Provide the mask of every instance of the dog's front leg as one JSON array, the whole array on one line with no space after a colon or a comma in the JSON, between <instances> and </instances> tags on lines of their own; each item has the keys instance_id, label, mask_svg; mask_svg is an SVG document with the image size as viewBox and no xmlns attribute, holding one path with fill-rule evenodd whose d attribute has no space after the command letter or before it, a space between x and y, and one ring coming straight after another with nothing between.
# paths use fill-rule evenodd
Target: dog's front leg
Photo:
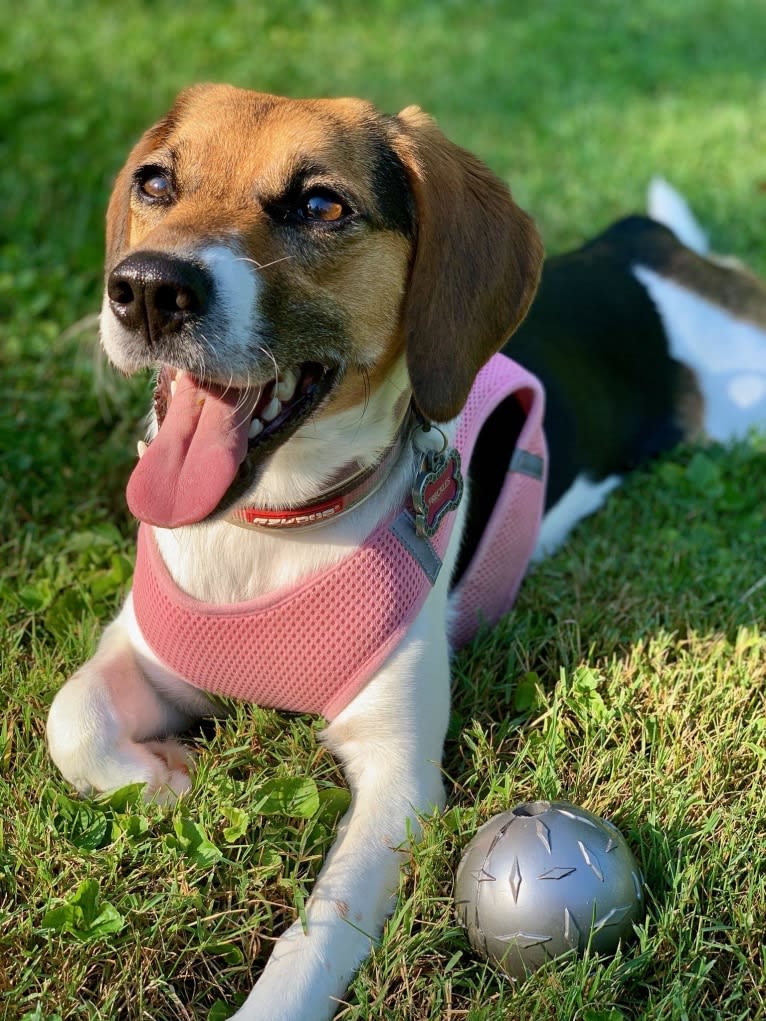
<instances>
[{"instance_id":1,"label":"dog's front leg","mask_svg":"<svg viewBox=\"0 0 766 1021\"><path fill-rule=\"evenodd\" d=\"M333 1016L354 973L381 932L386 917L393 907L404 846L410 832L418 835L418 814L443 805L444 795L440 764L449 711L449 667L443 614L435 614L429 600L404 641L385 666L324 732L325 743L341 759L352 793L352 802L306 907L306 927L297 920L278 941L263 974L235 1018L239 1021L322 1021Z\"/></svg>"},{"instance_id":2,"label":"dog's front leg","mask_svg":"<svg viewBox=\"0 0 766 1021\"><path fill-rule=\"evenodd\" d=\"M191 787L190 773L191 757L181 744L169 736L184 730L194 718L212 713L215 709L206 696L173 677L149 679L135 649L137 631L130 597L119 616L105 631L95 655L77 671L57 693L50 710L47 725L48 744L52 758L66 779L83 794L113 789L132 783L145 783L147 795L163 800L170 800Z\"/></svg>"}]
</instances>

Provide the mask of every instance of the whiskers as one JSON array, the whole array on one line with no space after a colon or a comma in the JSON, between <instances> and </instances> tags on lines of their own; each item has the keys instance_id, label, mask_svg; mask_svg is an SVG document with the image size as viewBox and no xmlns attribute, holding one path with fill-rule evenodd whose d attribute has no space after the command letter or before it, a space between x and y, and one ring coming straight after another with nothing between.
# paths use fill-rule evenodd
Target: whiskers
<instances>
[{"instance_id":1,"label":"whiskers","mask_svg":"<svg viewBox=\"0 0 766 1021\"><path fill-rule=\"evenodd\" d=\"M221 388L221 395L224 400L230 394L236 395L230 415L233 427L239 428L252 417L263 395L265 389L272 381L275 394L282 374L276 357L268 344L261 341L255 345L255 357L251 346L248 356L248 364L242 364L244 357L241 351L234 352L226 342L214 343L205 332L198 328L195 333L196 348L188 353L185 369L195 377L202 388ZM263 370L270 363L273 368L273 376L267 379ZM226 376L222 371L225 367Z\"/></svg>"},{"instance_id":2,"label":"whiskers","mask_svg":"<svg viewBox=\"0 0 766 1021\"><path fill-rule=\"evenodd\" d=\"M234 261L240 261L252 264L254 266L260 271L265 270L283 262L288 261L295 257L291 255L287 255L263 264L251 257L241 256L234 257Z\"/></svg>"},{"instance_id":3,"label":"whiskers","mask_svg":"<svg viewBox=\"0 0 766 1021\"><path fill-rule=\"evenodd\" d=\"M280 373L277 361L269 346L265 344L258 344L258 351L267 356L271 361L274 367L275 373L274 380L275 378L275 385L279 384Z\"/></svg>"},{"instance_id":4,"label":"whiskers","mask_svg":"<svg viewBox=\"0 0 766 1021\"><path fill-rule=\"evenodd\" d=\"M240 395L232 412L232 418L237 429L251 418L261 397L263 387L259 384L254 395L251 381L250 372L248 369L246 387L240 390ZM239 413L243 413L243 419L238 419ZM227 391L232 384L231 380Z\"/></svg>"},{"instance_id":5,"label":"whiskers","mask_svg":"<svg viewBox=\"0 0 766 1021\"><path fill-rule=\"evenodd\" d=\"M369 373L367 367L361 367L359 371L362 378L364 395L361 409L357 424L356 434L357 436L364 423L364 418L369 408L371 393L371 386Z\"/></svg>"},{"instance_id":6,"label":"whiskers","mask_svg":"<svg viewBox=\"0 0 766 1021\"><path fill-rule=\"evenodd\" d=\"M248 368L245 386L239 386L240 395L232 412L232 418L237 428L251 418L262 396L265 384L260 382L254 385ZM274 368L273 389L275 395L280 379L280 369L275 356L268 345L261 343L257 345L258 352L270 360ZM233 387L233 373L226 388L225 393ZM244 418L237 417L244 412Z\"/></svg>"}]
</instances>

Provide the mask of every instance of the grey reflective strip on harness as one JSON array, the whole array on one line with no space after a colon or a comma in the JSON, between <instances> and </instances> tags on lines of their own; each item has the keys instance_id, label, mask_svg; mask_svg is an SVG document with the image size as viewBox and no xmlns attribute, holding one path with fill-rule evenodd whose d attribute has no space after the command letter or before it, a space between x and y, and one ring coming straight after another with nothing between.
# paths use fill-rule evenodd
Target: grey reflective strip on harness
<instances>
[{"instance_id":1,"label":"grey reflective strip on harness","mask_svg":"<svg viewBox=\"0 0 766 1021\"><path fill-rule=\"evenodd\" d=\"M427 538L418 536L416 532L413 517L409 511L404 510L396 518L390 526L390 531L413 557L417 561L431 585L435 584L442 566L442 562Z\"/></svg>"},{"instance_id":2,"label":"grey reflective strip on harness","mask_svg":"<svg viewBox=\"0 0 766 1021\"><path fill-rule=\"evenodd\" d=\"M544 463L543 458L518 448L514 450L509 466L509 472L514 472L526 475L542 482L544 475Z\"/></svg>"},{"instance_id":3,"label":"grey reflective strip on harness","mask_svg":"<svg viewBox=\"0 0 766 1021\"><path fill-rule=\"evenodd\" d=\"M417 535L412 514L407 510L403 510L391 524L390 531L419 564L430 584L435 585L443 563L428 539ZM544 477L544 458L516 447L510 461L508 471L526 475L540 482Z\"/></svg>"}]
</instances>

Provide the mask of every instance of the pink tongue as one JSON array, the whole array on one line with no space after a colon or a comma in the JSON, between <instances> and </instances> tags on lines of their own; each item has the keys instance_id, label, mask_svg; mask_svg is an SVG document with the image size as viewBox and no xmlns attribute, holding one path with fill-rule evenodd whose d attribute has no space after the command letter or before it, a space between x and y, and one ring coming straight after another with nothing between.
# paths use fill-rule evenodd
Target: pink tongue
<instances>
[{"instance_id":1,"label":"pink tongue","mask_svg":"<svg viewBox=\"0 0 766 1021\"><path fill-rule=\"evenodd\" d=\"M138 519L156 526L173 528L202 520L215 510L234 478L246 452L250 419L246 409L236 407L242 391L219 388L203 389L194 378L185 373L178 373L176 390L159 431L132 473L127 486L127 499L130 510Z\"/></svg>"}]
</instances>

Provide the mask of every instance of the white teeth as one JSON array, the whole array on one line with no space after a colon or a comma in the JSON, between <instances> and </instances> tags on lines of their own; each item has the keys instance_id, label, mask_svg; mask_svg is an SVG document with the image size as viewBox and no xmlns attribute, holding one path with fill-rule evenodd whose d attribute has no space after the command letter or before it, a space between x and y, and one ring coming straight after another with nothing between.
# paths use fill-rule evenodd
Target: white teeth
<instances>
[{"instance_id":1,"label":"white teeth","mask_svg":"<svg viewBox=\"0 0 766 1021\"><path fill-rule=\"evenodd\" d=\"M264 427L262 422L258 418L254 418L251 424L249 429L248 436L251 439L256 437L262 431Z\"/></svg>"},{"instance_id":2,"label":"white teeth","mask_svg":"<svg viewBox=\"0 0 766 1021\"><path fill-rule=\"evenodd\" d=\"M171 398L175 396L176 391L177 387L177 380L173 379L170 384L170 390Z\"/></svg>"},{"instance_id":3,"label":"white teeth","mask_svg":"<svg viewBox=\"0 0 766 1021\"><path fill-rule=\"evenodd\" d=\"M268 405L263 410L260 415L261 419L266 422L270 422L274 420L281 410L281 404L279 399L275 396L274 396Z\"/></svg>"},{"instance_id":4,"label":"white teeth","mask_svg":"<svg viewBox=\"0 0 766 1021\"><path fill-rule=\"evenodd\" d=\"M147 449L147 445L144 441L140 440L137 443L137 451L139 459L143 457Z\"/></svg>"},{"instance_id":5,"label":"white teeth","mask_svg":"<svg viewBox=\"0 0 766 1021\"><path fill-rule=\"evenodd\" d=\"M276 388L276 395L282 402L286 402L293 397L297 383L297 376L288 368L280 379Z\"/></svg>"}]
</instances>

